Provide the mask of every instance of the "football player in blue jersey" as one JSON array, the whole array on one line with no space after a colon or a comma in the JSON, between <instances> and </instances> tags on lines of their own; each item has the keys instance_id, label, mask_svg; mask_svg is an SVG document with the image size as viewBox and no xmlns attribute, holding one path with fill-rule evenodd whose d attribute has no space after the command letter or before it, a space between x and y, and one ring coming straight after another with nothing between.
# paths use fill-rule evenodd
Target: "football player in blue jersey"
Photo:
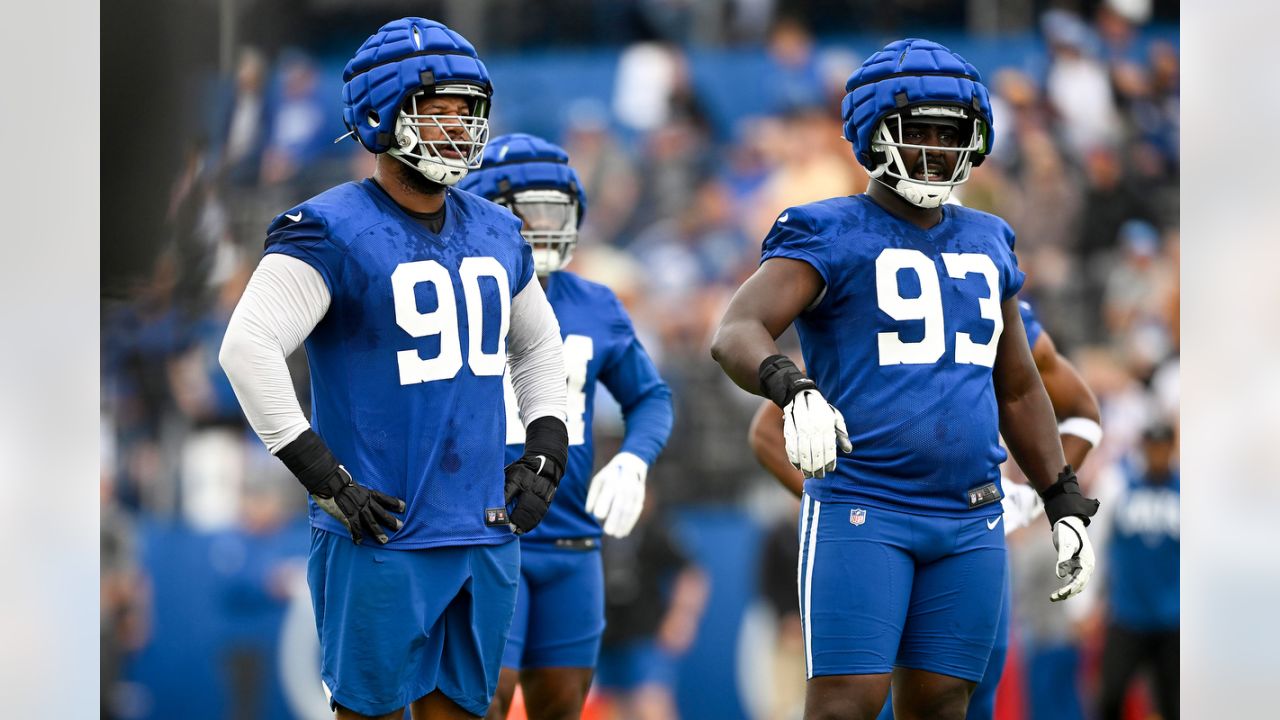
<instances>
[{"instance_id":1,"label":"football player in blue jersey","mask_svg":"<svg viewBox=\"0 0 1280 720\"><path fill-rule=\"evenodd\" d=\"M990 151L992 132L989 96L975 67L936 42L899 40L873 55L849 78L842 107L845 135L872 179L867 192L784 210L764 241L761 266L732 299L712 344L712 354L737 384L783 407L787 458L805 474L798 581L808 680L805 718L875 718L894 680L894 710L900 720L964 718L973 688L985 672L996 635L1006 580L999 466L1006 456L1000 435L1043 500L1058 553L1058 575L1070 579L1050 599L1070 598L1087 584L1095 560L1084 528L1098 504L1084 496L1064 456L1052 408L1027 343L1015 295L1022 285L1009 226L995 216L943 202ZM778 351L775 339L795 322L809 377Z\"/></svg>"},{"instance_id":2,"label":"football player in blue jersey","mask_svg":"<svg viewBox=\"0 0 1280 720\"><path fill-rule=\"evenodd\" d=\"M308 575L322 651L322 676L338 718L399 718L406 706L417 719L483 716L495 691L506 634L514 612L519 568L517 534L533 530L545 514L567 462L565 369L559 327L534 272L533 256L511 212L452 186L480 163L492 87L486 70L468 41L437 22L411 17L388 23L364 43L344 69L343 120L362 146L377 155L373 177L333 188L282 213L269 226L264 255L229 323L220 360L256 433L301 481L311 497L312 544ZM504 467L506 424L503 377L509 364L527 438L523 455ZM309 425L292 390L284 358L306 341L314 404Z\"/></svg>"},{"instance_id":3,"label":"football player in blue jersey","mask_svg":"<svg viewBox=\"0 0 1280 720\"><path fill-rule=\"evenodd\" d=\"M493 139L485 151L481 168L464 179L461 187L507 207L523 221L523 234L532 247L536 274L558 319L563 340L568 383L568 464L554 503L539 528L521 537L522 559L516 611L504 653L498 691L488 717L506 718L518 679L522 688L529 717L538 720L579 717L589 689L604 627L603 578L600 549L601 531L618 538L630 534L644 505L646 472L665 444L673 424L670 392L637 338L628 315L611 290L562 269L574 251L586 203L580 181L563 149L534 135L514 134ZM597 383L602 384L622 407L626 430L620 452L591 479L594 456L591 428ZM508 458L517 458L526 453L527 438L518 419L514 393L508 392Z\"/></svg>"},{"instance_id":4,"label":"football player in blue jersey","mask_svg":"<svg viewBox=\"0 0 1280 720\"><path fill-rule=\"evenodd\" d=\"M1059 429L1066 459L1073 467L1080 467L1091 449L1100 443L1102 435L1099 406L1095 397L1070 361L1061 354L1027 302L1019 301L1018 305L1033 358L1059 422ZM803 474L788 462L782 428L783 416L781 408L766 399L759 407L750 427L750 445L763 466L773 474L784 487L799 497L803 496ZM1008 649L1008 631L1011 609L1011 584L1007 582L994 645L983 677L971 695L966 720L989 720L994 716L995 700ZM1002 522L1005 535L1031 523L1044 509L1039 497L1028 485L1002 482ZM892 720L894 716L891 703L886 702L877 720Z\"/></svg>"}]
</instances>

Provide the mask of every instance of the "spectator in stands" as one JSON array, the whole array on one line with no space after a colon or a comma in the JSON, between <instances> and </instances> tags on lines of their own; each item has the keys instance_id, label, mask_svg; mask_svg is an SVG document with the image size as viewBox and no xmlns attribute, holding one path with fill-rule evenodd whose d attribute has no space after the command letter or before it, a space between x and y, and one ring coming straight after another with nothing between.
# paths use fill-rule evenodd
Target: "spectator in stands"
<instances>
[{"instance_id":1,"label":"spectator in stands","mask_svg":"<svg viewBox=\"0 0 1280 720\"><path fill-rule=\"evenodd\" d=\"M268 119L269 130L262 160L261 180L264 185L280 184L291 180L317 158L332 139L323 137L327 114L333 112L330 102L318 93L316 70L313 61L305 55L293 51L282 58L280 71L281 96L277 105L271 109Z\"/></svg>"},{"instance_id":2,"label":"spectator in stands","mask_svg":"<svg viewBox=\"0 0 1280 720\"><path fill-rule=\"evenodd\" d=\"M219 111L218 143L220 175L234 185L251 185L257 182L262 153L267 63L261 52L253 47L240 48L236 66L233 89L225 101L225 107Z\"/></svg>"}]
</instances>

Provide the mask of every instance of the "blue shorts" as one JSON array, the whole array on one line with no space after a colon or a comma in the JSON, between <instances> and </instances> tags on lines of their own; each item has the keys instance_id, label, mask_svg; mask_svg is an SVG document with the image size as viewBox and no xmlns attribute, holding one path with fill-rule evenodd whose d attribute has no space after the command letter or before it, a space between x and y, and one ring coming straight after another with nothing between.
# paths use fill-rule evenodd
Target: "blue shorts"
<instances>
[{"instance_id":1,"label":"blue shorts","mask_svg":"<svg viewBox=\"0 0 1280 720\"><path fill-rule=\"evenodd\" d=\"M802 504L798 583L808 676L889 673L895 665L977 681L983 677L994 644L1007 581L1006 549L998 505L990 517L954 518L911 514L850 503L817 501L805 493Z\"/></svg>"},{"instance_id":2,"label":"blue shorts","mask_svg":"<svg viewBox=\"0 0 1280 720\"><path fill-rule=\"evenodd\" d=\"M514 609L520 558L519 543L398 550L351 542L349 537L313 528L308 577L322 652L322 678L331 695L331 701L363 715L382 715L406 706L437 689L471 714L484 715L496 689L503 647Z\"/></svg>"},{"instance_id":3,"label":"blue shorts","mask_svg":"<svg viewBox=\"0 0 1280 720\"><path fill-rule=\"evenodd\" d=\"M1005 596L1000 615L996 640L983 677L971 694L966 720L993 720L997 692L1007 657L1009 623L1012 607L1010 583L1006 583ZM877 720L893 720L892 699L888 698Z\"/></svg>"},{"instance_id":4,"label":"blue shorts","mask_svg":"<svg viewBox=\"0 0 1280 720\"><path fill-rule=\"evenodd\" d=\"M616 692L629 692L647 685L658 685L670 688L675 687L676 675L675 659L651 639L643 639L619 646L604 648L600 654L595 681L602 690Z\"/></svg>"},{"instance_id":5,"label":"blue shorts","mask_svg":"<svg viewBox=\"0 0 1280 720\"><path fill-rule=\"evenodd\" d=\"M541 543L522 542L519 588L513 619L502 661L502 667L516 669L551 667L590 668L596 664L605 623L602 562L599 548L588 550L564 549Z\"/></svg>"}]
</instances>

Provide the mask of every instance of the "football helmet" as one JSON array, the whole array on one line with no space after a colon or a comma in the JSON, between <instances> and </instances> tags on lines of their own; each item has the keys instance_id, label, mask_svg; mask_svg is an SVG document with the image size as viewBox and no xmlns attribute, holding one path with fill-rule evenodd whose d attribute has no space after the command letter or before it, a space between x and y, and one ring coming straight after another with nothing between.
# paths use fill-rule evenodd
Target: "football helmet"
<instances>
[{"instance_id":1,"label":"football helmet","mask_svg":"<svg viewBox=\"0 0 1280 720\"><path fill-rule=\"evenodd\" d=\"M975 67L944 46L926 39L897 40L867 59L848 79L842 106L844 137L853 144L855 155L874 180L883 183L917 207L936 208L947 200L955 186L967 181L972 167L980 164L990 152L993 140L992 113L988 91ZM912 123L950 124L959 126L961 143L957 148L904 143L903 126ZM953 173L941 179L914 179L900 152L904 147L919 150L926 165L944 158L943 153L958 153Z\"/></svg>"},{"instance_id":2,"label":"football helmet","mask_svg":"<svg viewBox=\"0 0 1280 720\"><path fill-rule=\"evenodd\" d=\"M518 133L493 138L484 152L480 169L470 174L460 187L508 208L522 220L522 234L532 247L536 274L544 277L568 264L578 240L578 229L585 214L586 200L579 177L570 165L567 153L556 145L533 135Z\"/></svg>"},{"instance_id":3,"label":"football helmet","mask_svg":"<svg viewBox=\"0 0 1280 720\"><path fill-rule=\"evenodd\" d=\"M439 22L408 16L389 23L365 41L343 70L343 123L364 147L374 153L387 153L421 173L430 181L446 186L455 184L471 170L478 168L489 133L488 122L492 86L488 73L471 43ZM468 115L425 114L419 111L419 104L435 96L459 97L467 103Z\"/></svg>"}]
</instances>

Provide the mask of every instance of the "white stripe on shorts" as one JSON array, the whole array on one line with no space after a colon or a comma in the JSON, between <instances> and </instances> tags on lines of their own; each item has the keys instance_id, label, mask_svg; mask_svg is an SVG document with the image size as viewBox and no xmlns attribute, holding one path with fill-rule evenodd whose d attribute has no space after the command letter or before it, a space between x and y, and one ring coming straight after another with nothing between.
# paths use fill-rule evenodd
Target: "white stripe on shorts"
<instances>
[{"instance_id":1,"label":"white stripe on shorts","mask_svg":"<svg viewBox=\"0 0 1280 720\"><path fill-rule=\"evenodd\" d=\"M802 579L804 554L805 551L804 544L808 526L810 498L807 494L802 493L801 524L799 530L799 548L797 562L797 584L798 606L803 617L804 608Z\"/></svg>"},{"instance_id":2,"label":"white stripe on shorts","mask_svg":"<svg viewBox=\"0 0 1280 720\"><path fill-rule=\"evenodd\" d=\"M810 680L813 676L811 618L812 581L821 503L815 499L813 503L813 520L809 528L807 559L804 578L802 620L806 657L806 678Z\"/></svg>"}]
</instances>

